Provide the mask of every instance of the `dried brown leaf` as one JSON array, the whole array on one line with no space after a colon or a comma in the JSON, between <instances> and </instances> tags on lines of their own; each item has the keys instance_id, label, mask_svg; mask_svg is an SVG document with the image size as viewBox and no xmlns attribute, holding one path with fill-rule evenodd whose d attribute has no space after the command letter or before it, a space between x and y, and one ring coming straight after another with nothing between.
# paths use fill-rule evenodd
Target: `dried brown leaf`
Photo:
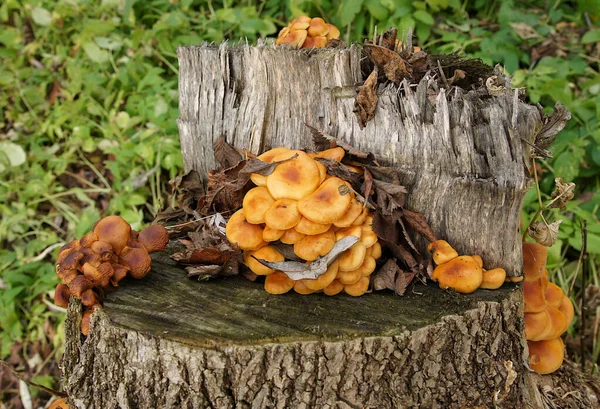
<instances>
[{"instance_id":1,"label":"dried brown leaf","mask_svg":"<svg viewBox=\"0 0 600 409\"><path fill-rule=\"evenodd\" d=\"M376 40L376 44L382 47L386 48L390 50L394 50L396 46L396 42L398 31L397 27L392 27L383 32L380 36L378 36Z\"/></svg>"},{"instance_id":2,"label":"dried brown leaf","mask_svg":"<svg viewBox=\"0 0 600 409\"><path fill-rule=\"evenodd\" d=\"M354 186L359 186L361 177L357 173L350 171L346 165L337 161L332 159L322 158L317 157L315 160L319 161L326 167L328 176L329 175L335 176L350 183Z\"/></svg>"},{"instance_id":3,"label":"dried brown leaf","mask_svg":"<svg viewBox=\"0 0 600 409\"><path fill-rule=\"evenodd\" d=\"M413 231L414 231L430 242L436 241L437 239L435 234L429 225L425 217L421 213L404 209L403 212L403 218L407 223Z\"/></svg>"},{"instance_id":4,"label":"dried brown leaf","mask_svg":"<svg viewBox=\"0 0 600 409\"><path fill-rule=\"evenodd\" d=\"M213 144L213 148L215 160L219 163L221 169L227 169L235 166L244 159L243 155L235 148L227 142L224 136L220 136Z\"/></svg>"},{"instance_id":5,"label":"dried brown leaf","mask_svg":"<svg viewBox=\"0 0 600 409\"><path fill-rule=\"evenodd\" d=\"M402 209L404 205L407 191L405 187L401 185L385 182L375 179L373 181L377 198L377 206L384 216L391 216L396 209Z\"/></svg>"},{"instance_id":6,"label":"dried brown leaf","mask_svg":"<svg viewBox=\"0 0 600 409\"><path fill-rule=\"evenodd\" d=\"M378 67L382 68L386 78L395 83L398 84L405 78L411 77L412 69L402 57L397 53L390 49L376 45L368 44L364 44L365 52Z\"/></svg>"},{"instance_id":7,"label":"dried brown leaf","mask_svg":"<svg viewBox=\"0 0 600 409\"><path fill-rule=\"evenodd\" d=\"M238 180L237 185L241 188L247 183L251 175L255 173L263 176L267 176L271 174L274 170L276 166L280 164L296 158L299 154L293 154L288 158L280 161L270 162L264 162L259 159L255 158L251 158L246 161L242 169L237 172Z\"/></svg>"},{"instance_id":8,"label":"dried brown leaf","mask_svg":"<svg viewBox=\"0 0 600 409\"><path fill-rule=\"evenodd\" d=\"M566 126L566 122L571 118L571 114L563 105L556 101L554 112L549 117L544 115L542 129L536 134L534 145L539 149L543 150L549 147L554 140L557 134Z\"/></svg>"},{"instance_id":9,"label":"dried brown leaf","mask_svg":"<svg viewBox=\"0 0 600 409\"><path fill-rule=\"evenodd\" d=\"M550 247L556 242L558 234L560 224L562 223L562 220L558 220L548 225L545 221L536 222L529 226L528 233L537 243L547 247Z\"/></svg>"},{"instance_id":10,"label":"dried brown leaf","mask_svg":"<svg viewBox=\"0 0 600 409\"><path fill-rule=\"evenodd\" d=\"M358 123L361 129L365 127L367 122L368 122L374 118L378 99L376 91L378 72L376 67L361 87L359 87L355 103L354 112L357 117Z\"/></svg>"},{"instance_id":11,"label":"dried brown leaf","mask_svg":"<svg viewBox=\"0 0 600 409\"><path fill-rule=\"evenodd\" d=\"M245 187L248 182L247 178L243 184L240 184L238 176L239 172L244 166L247 161L242 161L235 166L221 171L212 170L208 174L208 181L207 194L198 202L198 213L205 215L214 214L215 212L228 214L238 209L242 206L243 197L246 191Z\"/></svg>"},{"instance_id":12,"label":"dried brown leaf","mask_svg":"<svg viewBox=\"0 0 600 409\"><path fill-rule=\"evenodd\" d=\"M403 295L415 276L415 272L405 272L400 268L394 259L389 259L378 271L374 273L372 278L373 288L376 291L387 289L392 290L399 296Z\"/></svg>"},{"instance_id":13,"label":"dried brown leaf","mask_svg":"<svg viewBox=\"0 0 600 409\"><path fill-rule=\"evenodd\" d=\"M566 206L570 200L574 198L575 183L564 183L562 178L555 178L555 182L556 186L551 196L552 200L548 207L553 208L559 208L563 210Z\"/></svg>"},{"instance_id":14,"label":"dried brown leaf","mask_svg":"<svg viewBox=\"0 0 600 409\"><path fill-rule=\"evenodd\" d=\"M184 175L172 179L169 183L172 187L173 194L177 194L176 198L179 206L182 209L188 214L193 214L197 209L198 203L205 194L204 184L202 178L198 172L193 169Z\"/></svg>"}]
</instances>

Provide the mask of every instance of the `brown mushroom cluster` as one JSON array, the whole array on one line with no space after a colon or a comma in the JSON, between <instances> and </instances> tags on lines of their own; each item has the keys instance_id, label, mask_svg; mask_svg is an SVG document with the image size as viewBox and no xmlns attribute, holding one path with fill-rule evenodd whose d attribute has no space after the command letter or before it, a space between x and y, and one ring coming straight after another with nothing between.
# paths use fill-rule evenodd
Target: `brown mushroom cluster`
<instances>
[{"instance_id":1,"label":"brown mushroom cluster","mask_svg":"<svg viewBox=\"0 0 600 409\"><path fill-rule=\"evenodd\" d=\"M453 249L449 243L443 240L437 240L429 244L428 249L433 255L433 260L437 266L434 270L431 278L439 283L440 288L444 289L451 288L460 293L466 294L471 293L479 288L486 289L496 289L502 286L506 278L506 271L501 268L496 268L488 270L484 269L482 259L479 255L467 256L461 256Z\"/></svg>"},{"instance_id":2,"label":"brown mushroom cluster","mask_svg":"<svg viewBox=\"0 0 600 409\"><path fill-rule=\"evenodd\" d=\"M328 295L334 295L343 291L351 296L360 296L368 290L369 277L375 269L377 259L381 256L382 248L372 228L373 217L365 206L357 200L348 183L337 177L328 175L325 166L315 158L325 158L341 161L346 151L338 147L309 155L303 151L277 147L260 155L258 159L269 163L281 161L268 176L252 173L251 180L257 185L245 194L242 208L232 215L226 227L227 240L244 251L244 262L255 274L265 276L265 290L272 294L283 294L293 289L301 295L321 291ZM359 240L353 246L341 253L322 275L315 279L293 280L284 273L265 266L255 259L281 263L286 258L273 244L280 243L293 246L293 253L308 264L329 253L336 242L347 236L356 236Z\"/></svg>"},{"instance_id":3,"label":"brown mushroom cluster","mask_svg":"<svg viewBox=\"0 0 600 409\"><path fill-rule=\"evenodd\" d=\"M305 16L300 16L292 21L278 33L278 37L274 44L279 45L287 44L299 48L324 48L329 40L334 39L339 39L340 35L340 31L336 26L326 23L321 17L312 18Z\"/></svg>"},{"instance_id":4,"label":"brown mushroom cluster","mask_svg":"<svg viewBox=\"0 0 600 409\"><path fill-rule=\"evenodd\" d=\"M138 234L121 216L109 216L102 219L95 224L92 232L85 234L81 239L72 241L61 248L56 264L56 272L62 283L57 286L54 298L56 305L67 308L71 294L80 299L84 307L81 329L83 334L87 335L89 328L89 322L91 315L95 309L102 308L102 299L105 291L118 287L120 281L128 275L136 279L142 279L150 270L151 259L149 253L164 249L168 241L168 231L161 225L152 225L142 230Z\"/></svg>"},{"instance_id":5,"label":"brown mushroom cluster","mask_svg":"<svg viewBox=\"0 0 600 409\"><path fill-rule=\"evenodd\" d=\"M562 364L564 357L564 345L561 336L569 327L574 317L574 309L569 297L565 296L561 288L548 280L548 271L545 267L547 255L547 247L537 243L523 243L524 280L523 289L524 293L525 331L530 357L530 368L541 374L548 374L557 370Z\"/></svg>"}]
</instances>

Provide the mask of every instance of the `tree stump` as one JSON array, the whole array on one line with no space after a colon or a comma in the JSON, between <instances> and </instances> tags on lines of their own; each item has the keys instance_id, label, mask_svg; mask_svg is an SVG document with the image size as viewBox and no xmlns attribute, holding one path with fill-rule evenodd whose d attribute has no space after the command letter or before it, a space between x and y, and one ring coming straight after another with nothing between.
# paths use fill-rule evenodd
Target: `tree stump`
<instances>
[{"instance_id":1,"label":"tree stump","mask_svg":"<svg viewBox=\"0 0 600 409\"><path fill-rule=\"evenodd\" d=\"M66 325L66 346L63 363L63 383L75 408L473 408L477 407L542 408L545 404L539 379L528 370L521 288L510 283L495 291L481 290L466 296L440 290L437 285L415 285L403 298L384 291L360 297L288 294L277 296L265 293L261 285L238 277L199 282L188 279L184 270L169 258L168 251L154 254L152 272L142 281L125 281L105 299L104 309L93 314L88 338L80 336L81 305L72 299ZM366 78L361 69L361 50L357 47L300 52L268 45L250 46L222 44L180 48L180 137L186 170L196 169L202 176L215 166L211 144L223 134L231 144L258 153L270 146L311 147L312 140L305 122L398 168L409 192L407 206L424 214L439 237L449 240L461 254L482 254L487 268L504 267L510 275L521 275L520 207L529 182L526 158L542 119L538 109L520 101L514 90L501 88L492 94L485 87L486 77L472 90L438 88L431 72L415 85L387 86L379 89L379 104L373 120L360 130L353 111L356 86ZM573 379L564 391L580 386L584 383ZM417 243L424 255L425 241ZM591 408L588 396L581 401Z\"/></svg>"}]
</instances>

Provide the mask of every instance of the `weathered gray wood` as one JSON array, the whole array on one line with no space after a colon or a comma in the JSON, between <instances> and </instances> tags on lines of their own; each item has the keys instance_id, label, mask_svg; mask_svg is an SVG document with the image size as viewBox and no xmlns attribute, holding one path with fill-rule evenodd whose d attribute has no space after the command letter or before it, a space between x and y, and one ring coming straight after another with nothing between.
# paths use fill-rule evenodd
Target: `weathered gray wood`
<instances>
[{"instance_id":1,"label":"weathered gray wood","mask_svg":"<svg viewBox=\"0 0 600 409\"><path fill-rule=\"evenodd\" d=\"M349 48L298 52L274 46L248 46L223 44L219 46L205 45L179 48L180 74L180 114L179 125L182 150L186 170L195 169L204 174L216 165L211 153L212 141L224 134L230 143L257 153L273 146L298 148L311 147L312 141L306 123L391 163L400 169L403 182L410 192L406 207L424 213L436 233L453 244L461 254L480 254L486 262L486 268L504 267L509 275L520 275L522 267L519 235L522 201L530 182L524 159L530 152L521 139L532 142L542 123L538 109L517 100L511 89L491 97L484 88L474 91L437 89L431 73L416 86L382 87L375 118L361 131L353 112L356 85L363 80L360 69L361 49L355 46ZM427 243L420 239L419 247L424 252Z\"/></svg>"},{"instance_id":2,"label":"weathered gray wood","mask_svg":"<svg viewBox=\"0 0 600 409\"><path fill-rule=\"evenodd\" d=\"M104 310L93 315L89 337L83 343L79 335L79 304L72 302L66 326L67 338L63 371L66 389L76 408L349 408L440 408L491 407L496 392L500 391L504 408L520 408L530 401L526 387L525 349L521 337L523 322L521 292L510 284L497 291L480 291L468 296L445 293L433 286L419 286L402 298L387 292L374 293L362 297L288 294L278 297L264 292L261 285L238 277L204 282L188 279L185 272L163 253L153 255L153 271L142 281L126 280L106 299ZM511 362L517 376L512 383L508 381L507 361Z\"/></svg>"}]
</instances>

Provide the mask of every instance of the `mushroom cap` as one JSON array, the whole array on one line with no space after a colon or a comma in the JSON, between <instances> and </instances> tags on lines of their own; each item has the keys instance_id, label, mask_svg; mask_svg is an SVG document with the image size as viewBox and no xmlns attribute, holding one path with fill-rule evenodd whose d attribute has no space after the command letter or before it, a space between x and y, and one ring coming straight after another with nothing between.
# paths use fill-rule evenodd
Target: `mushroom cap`
<instances>
[{"instance_id":1,"label":"mushroom cap","mask_svg":"<svg viewBox=\"0 0 600 409\"><path fill-rule=\"evenodd\" d=\"M145 248L139 248L125 247L120 254L119 264L126 266L130 269L129 273L132 278L139 279L145 277L151 268L151 259L148 252Z\"/></svg>"},{"instance_id":2,"label":"mushroom cap","mask_svg":"<svg viewBox=\"0 0 600 409\"><path fill-rule=\"evenodd\" d=\"M94 310L90 309L83 312L82 319L80 326L81 332L84 336L88 336L89 333L91 316L93 313L93 311Z\"/></svg>"},{"instance_id":3,"label":"mushroom cap","mask_svg":"<svg viewBox=\"0 0 600 409\"><path fill-rule=\"evenodd\" d=\"M296 292L303 295L307 295L315 292L316 291L309 288L304 284L303 280L296 280L293 288L295 292Z\"/></svg>"},{"instance_id":4,"label":"mushroom cap","mask_svg":"<svg viewBox=\"0 0 600 409\"><path fill-rule=\"evenodd\" d=\"M562 334L563 330L566 326L566 318L564 314L557 308L548 306L547 311L550 318L549 324L537 337L532 337L531 341L537 341L548 340L553 339L558 337Z\"/></svg>"},{"instance_id":5,"label":"mushroom cap","mask_svg":"<svg viewBox=\"0 0 600 409\"><path fill-rule=\"evenodd\" d=\"M354 198L351 202L350 206L344 215L334 222L333 224L338 227L348 227L352 225L357 218L357 217L361 215L363 211L363 205Z\"/></svg>"},{"instance_id":6,"label":"mushroom cap","mask_svg":"<svg viewBox=\"0 0 600 409\"><path fill-rule=\"evenodd\" d=\"M550 325L550 316L547 310L545 309L540 312L534 313L524 313L525 323L525 334L527 340L532 340L536 338L544 332L548 325Z\"/></svg>"},{"instance_id":7,"label":"mushroom cap","mask_svg":"<svg viewBox=\"0 0 600 409\"><path fill-rule=\"evenodd\" d=\"M288 26L290 29L290 31L299 30L307 30L310 25L311 19L312 21L311 17L307 16L300 16L292 20Z\"/></svg>"},{"instance_id":8,"label":"mushroom cap","mask_svg":"<svg viewBox=\"0 0 600 409\"><path fill-rule=\"evenodd\" d=\"M267 176L267 187L271 195L275 199L288 199L299 200L309 195L315 191L319 185L320 181L320 174L319 169L315 161L302 151L296 150L275 156L274 161L279 161L284 160L296 155L298 156L277 165L271 174Z\"/></svg>"},{"instance_id":9,"label":"mushroom cap","mask_svg":"<svg viewBox=\"0 0 600 409\"><path fill-rule=\"evenodd\" d=\"M529 362L531 369L542 375L549 374L559 369L562 364L564 357L564 344L562 339L560 337L549 340L541 341L527 341L529 352L530 362Z\"/></svg>"},{"instance_id":10,"label":"mushroom cap","mask_svg":"<svg viewBox=\"0 0 600 409\"><path fill-rule=\"evenodd\" d=\"M501 287L505 281L506 275L506 271L502 268L497 268L489 270L483 270L482 268L483 274L483 279L481 284L479 288L486 289L497 289ZM477 263L481 267L478 261L474 258Z\"/></svg>"},{"instance_id":11,"label":"mushroom cap","mask_svg":"<svg viewBox=\"0 0 600 409\"><path fill-rule=\"evenodd\" d=\"M137 239L139 242L149 253L157 251L163 251L167 244L169 240L169 236L168 232L164 226L157 224L152 225L148 226L140 231Z\"/></svg>"},{"instance_id":12,"label":"mushroom cap","mask_svg":"<svg viewBox=\"0 0 600 409\"><path fill-rule=\"evenodd\" d=\"M374 245L368 248L370 251L370 256L371 256L376 260L382 257L382 251L381 244L378 242L377 241Z\"/></svg>"},{"instance_id":13,"label":"mushroom cap","mask_svg":"<svg viewBox=\"0 0 600 409\"><path fill-rule=\"evenodd\" d=\"M275 200L270 194L267 188L263 186L264 187L256 187L248 191L244 197L243 202L243 212L246 219L249 223L256 224L260 224L265 222L265 214L267 210L275 201Z\"/></svg>"},{"instance_id":14,"label":"mushroom cap","mask_svg":"<svg viewBox=\"0 0 600 409\"><path fill-rule=\"evenodd\" d=\"M366 223L367 220L369 216L370 212L368 208L364 207L362 213L356 218L352 224L354 226L360 225L361 226ZM372 218L371 221L370 225L372 225Z\"/></svg>"},{"instance_id":15,"label":"mushroom cap","mask_svg":"<svg viewBox=\"0 0 600 409\"><path fill-rule=\"evenodd\" d=\"M361 232L361 241L365 247L366 248L368 248L372 246L378 241L378 237L372 229L372 226L366 225L362 225Z\"/></svg>"},{"instance_id":16,"label":"mushroom cap","mask_svg":"<svg viewBox=\"0 0 600 409\"><path fill-rule=\"evenodd\" d=\"M77 272L77 270L80 266L80 262L85 256L85 254L79 250L72 249L67 251L66 251L64 256L61 261L57 262L56 267L56 273L59 278L64 278L73 271Z\"/></svg>"},{"instance_id":17,"label":"mushroom cap","mask_svg":"<svg viewBox=\"0 0 600 409\"><path fill-rule=\"evenodd\" d=\"M286 231L284 230L271 229L269 226L265 226L262 235L263 240L266 242L270 242L275 241L280 239Z\"/></svg>"},{"instance_id":18,"label":"mushroom cap","mask_svg":"<svg viewBox=\"0 0 600 409\"><path fill-rule=\"evenodd\" d=\"M548 306L553 306L551 307L559 308L562 303L562 300L564 296L563 290L557 285L549 281L545 292L545 296Z\"/></svg>"},{"instance_id":19,"label":"mushroom cap","mask_svg":"<svg viewBox=\"0 0 600 409\"><path fill-rule=\"evenodd\" d=\"M351 192L343 195L339 192L339 188L346 185L342 179L335 177L330 177L323 182L313 193L298 201L298 211L306 218L316 223L325 224L333 223L343 216L349 208L354 197L354 193Z\"/></svg>"},{"instance_id":20,"label":"mushroom cap","mask_svg":"<svg viewBox=\"0 0 600 409\"><path fill-rule=\"evenodd\" d=\"M341 162L345 155L345 151L343 148L339 147L334 147L336 148L332 148L322 151L316 153L315 157L336 160L334 161Z\"/></svg>"},{"instance_id":21,"label":"mushroom cap","mask_svg":"<svg viewBox=\"0 0 600 409\"><path fill-rule=\"evenodd\" d=\"M452 288L457 292L466 294L474 292L480 286L483 279L483 273L477 262L469 256L459 256L437 266L434 270L432 276L433 280L438 282L441 289Z\"/></svg>"},{"instance_id":22,"label":"mushroom cap","mask_svg":"<svg viewBox=\"0 0 600 409\"><path fill-rule=\"evenodd\" d=\"M265 280L264 287L265 291L271 294L282 294L286 293L291 290L294 286L295 282L285 274L279 271L275 271L275 272L267 276Z\"/></svg>"},{"instance_id":23,"label":"mushroom cap","mask_svg":"<svg viewBox=\"0 0 600 409\"><path fill-rule=\"evenodd\" d=\"M354 284L360 280L363 276L359 267L359 269L354 270L350 271L338 271L338 273L336 279L341 283L345 285L349 285Z\"/></svg>"},{"instance_id":24,"label":"mushroom cap","mask_svg":"<svg viewBox=\"0 0 600 409\"><path fill-rule=\"evenodd\" d=\"M286 44L297 48L301 48L305 41L307 37L307 30L297 30L291 31L289 28L286 33L282 36L278 38L275 42L276 45L282 45Z\"/></svg>"},{"instance_id":25,"label":"mushroom cap","mask_svg":"<svg viewBox=\"0 0 600 409\"><path fill-rule=\"evenodd\" d=\"M270 164L273 160L273 158L281 154L290 152L291 150L285 147L278 147L269 150L258 156L257 158L262 161ZM266 176L257 173L253 173L250 177L253 183L254 183L258 186L266 186ZM280 37L283 31L288 28L283 28L280 33Z\"/></svg>"},{"instance_id":26,"label":"mushroom cap","mask_svg":"<svg viewBox=\"0 0 600 409\"><path fill-rule=\"evenodd\" d=\"M298 232L293 228L290 229L286 230L285 230L283 235L280 238L281 243L292 245L296 244L298 242L303 239L306 235L303 234Z\"/></svg>"},{"instance_id":27,"label":"mushroom cap","mask_svg":"<svg viewBox=\"0 0 600 409\"><path fill-rule=\"evenodd\" d=\"M362 276L368 277L369 276L375 271L376 267L376 261L372 256L368 255L367 255L361 266L358 270L361 272Z\"/></svg>"},{"instance_id":28,"label":"mushroom cap","mask_svg":"<svg viewBox=\"0 0 600 409\"><path fill-rule=\"evenodd\" d=\"M66 398L62 397L55 400L52 403L48 408L49 409L69 409L69 406L66 401Z\"/></svg>"},{"instance_id":29,"label":"mushroom cap","mask_svg":"<svg viewBox=\"0 0 600 409\"><path fill-rule=\"evenodd\" d=\"M529 281L525 280L523 284L524 304L524 312L539 312L547 308L547 303L545 297L545 290L542 281L542 277L541 277L534 281Z\"/></svg>"},{"instance_id":30,"label":"mushroom cap","mask_svg":"<svg viewBox=\"0 0 600 409\"><path fill-rule=\"evenodd\" d=\"M315 223L304 217L302 217L298 224L294 227L297 232L307 235L316 235L324 233L328 231L331 227L331 223L325 224Z\"/></svg>"},{"instance_id":31,"label":"mushroom cap","mask_svg":"<svg viewBox=\"0 0 600 409\"><path fill-rule=\"evenodd\" d=\"M90 247L94 242L98 240L98 236L93 232L89 232L83 236L82 237L79 241L81 247L86 248Z\"/></svg>"},{"instance_id":32,"label":"mushroom cap","mask_svg":"<svg viewBox=\"0 0 600 409\"><path fill-rule=\"evenodd\" d=\"M318 257L326 255L332 249L336 242L335 235L332 231L328 231L317 235L307 235L294 244L294 253L299 257L307 261L315 261Z\"/></svg>"},{"instance_id":33,"label":"mushroom cap","mask_svg":"<svg viewBox=\"0 0 600 409\"><path fill-rule=\"evenodd\" d=\"M296 200L284 198L285 199L279 199L273 202L265 212L264 216L265 224L272 229L281 230L286 230L294 228L300 221L302 217L298 210Z\"/></svg>"},{"instance_id":34,"label":"mushroom cap","mask_svg":"<svg viewBox=\"0 0 600 409\"><path fill-rule=\"evenodd\" d=\"M331 296L335 295L339 293L344 289L344 285L336 279L323 289L323 291L326 295Z\"/></svg>"},{"instance_id":35,"label":"mushroom cap","mask_svg":"<svg viewBox=\"0 0 600 409\"><path fill-rule=\"evenodd\" d=\"M525 279L525 281L535 281L543 275L547 257L547 248L537 243L534 242L530 243L523 243L522 247L523 257L523 268Z\"/></svg>"},{"instance_id":36,"label":"mushroom cap","mask_svg":"<svg viewBox=\"0 0 600 409\"><path fill-rule=\"evenodd\" d=\"M130 237L131 226L120 216L112 215L113 216L108 216L98 221L94 227L93 231L97 236L98 240L102 240L110 243L113 247L115 253L120 254L122 250L127 244Z\"/></svg>"},{"instance_id":37,"label":"mushroom cap","mask_svg":"<svg viewBox=\"0 0 600 409\"><path fill-rule=\"evenodd\" d=\"M310 289L315 291L322 290L326 287L330 285L336 278L338 271L338 267L339 263L336 259L328 268L325 273L315 279L304 279L303 281L306 287Z\"/></svg>"},{"instance_id":38,"label":"mushroom cap","mask_svg":"<svg viewBox=\"0 0 600 409\"><path fill-rule=\"evenodd\" d=\"M301 48L305 49L312 48L323 48L326 46L327 40L325 36L314 36L316 37L307 36Z\"/></svg>"},{"instance_id":39,"label":"mushroom cap","mask_svg":"<svg viewBox=\"0 0 600 409\"><path fill-rule=\"evenodd\" d=\"M231 216L226 226L226 236L229 242L236 245L243 250L256 250L267 244L263 240L263 228L262 226L249 223L245 218L242 209L240 209Z\"/></svg>"},{"instance_id":40,"label":"mushroom cap","mask_svg":"<svg viewBox=\"0 0 600 409\"><path fill-rule=\"evenodd\" d=\"M67 308L68 307L70 295L70 291L68 286L64 284L58 284L55 290L54 297L54 303L58 306L63 308Z\"/></svg>"},{"instance_id":41,"label":"mushroom cap","mask_svg":"<svg viewBox=\"0 0 600 409\"><path fill-rule=\"evenodd\" d=\"M129 268L120 264L112 264L113 269L114 273L110 280L110 284L114 287L118 287L118 283L123 279L124 279L127 274L129 270Z\"/></svg>"},{"instance_id":42,"label":"mushroom cap","mask_svg":"<svg viewBox=\"0 0 600 409\"><path fill-rule=\"evenodd\" d=\"M97 240L91 244L90 247L94 253L98 254L109 253L113 253L113 249L112 245L108 242L103 240Z\"/></svg>"},{"instance_id":43,"label":"mushroom cap","mask_svg":"<svg viewBox=\"0 0 600 409\"><path fill-rule=\"evenodd\" d=\"M90 306L94 305L99 302L95 292L91 289L88 290L82 293L81 299L81 303L85 306Z\"/></svg>"},{"instance_id":44,"label":"mushroom cap","mask_svg":"<svg viewBox=\"0 0 600 409\"><path fill-rule=\"evenodd\" d=\"M364 294L368 289L370 281L368 277L361 277L356 283L349 285L344 285L344 292L351 296L360 296Z\"/></svg>"},{"instance_id":45,"label":"mushroom cap","mask_svg":"<svg viewBox=\"0 0 600 409\"><path fill-rule=\"evenodd\" d=\"M481 256L477 255L472 255L471 257L476 261L481 268L483 268L483 260Z\"/></svg>"},{"instance_id":46,"label":"mushroom cap","mask_svg":"<svg viewBox=\"0 0 600 409\"><path fill-rule=\"evenodd\" d=\"M335 26L331 24L327 24L329 28L329 31L326 37L328 40L331 39L339 39L340 35L340 33L339 29Z\"/></svg>"},{"instance_id":47,"label":"mushroom cap","mask_svg":"<svg viewBox=\"0 0 600 409\"><path fill-rule=\"evenodd\" d=\"M335 234L336 238L336 242L348 236L354 236L359 238L359 240L362 236L362 227L360 226L349 226L351 227L344 228L337 230Z\"/></svg>"},{"instance_id":48,"label":"mushroom cap","mask_svg":"<svg viewBox=\"0 0 600 409\"><path fill-rule=\"evenodd\" d=\"M327 177L327 169L324 164L323 164L319 161L315 161L316 164L319 170L319 177L320 177L319 181L319 185L320 185L324 182Z\"/></svg>"},{"instance_id":49,"label":"mushroom cap","mask_svg":"<svg viewBox=\"0 0 600 409\"><path fill-rule=\"evenodd\" d=\"M574 318L574 308L572 302L568 296L564 296L562 299L561 304L558 308L560 312L564 314L565 318L565 326L561 332L561 334L567 331L571 324Z\"/></svg>"},{"instance_id":50,"label":"mushroom cap","mask_svg":"<svg viewBox=\"0 0 600 409\"><path fill-rule=\"evenodd\" d=\"M244 253L244 262L249 269L254 273L258 275L267 275L271 274L275 271L270 268L265 266L252 257L253 256L259 259L264 260L271 262L283 262L285 259L283 255L273 246L266 246L254 251L249 251Z\"/></svg>"},{"instance_id":51,"label":"mushroom cap","mask_svg":"<svg viewBox=\"0 0 600 409\"><path fill-rule=\"evenodd\" d=\"M451 260L458 257L458 253L453 249L447 241L443 240L437 240L428 244L428 251L433 252L433 260L438 266Z\"/></svg>"},{"instance_id":52,"label":"mushroom cap","mask_svg":"<svg viewBox=\"0 0 600 409\"><path fill-rule=\"evenodd\" d=\"M98 265L97 267L89 263L85 263L82 267L82 271L84 276L89 280L96 286L107 287L109 283L110 279L114 273L114 270L111 264L107 262L105 262Z\"/></svg>"},{"instance_id":53,"label":"mushroom cap","mask_svg":"<svg viewBox=\"0 0 600 409\"><path fill-rule=\"evenodd\" d=\"M291 152L291 149L290 149L286 147L276 147L265 152L258 156L257 158L263 162L272 163L274 158L282 154L285 154Z\"/></svg>"},{"instance_id":54,"label":"mushroom cap","mask_svg":"<svg viewBox=\"0 0 600 409\"><path fill-rule=\"evenodd\" d=\"M338 256L339 264L339 268L340 272L357 270L363 263L366 255L366 249L363 244L359 241L351 247Z\"/></svg>"},{"instance_id":55,"label":"mushroom cap","mask_svg":"<svg viewBox=\"0 0 600 409\"><path fill-rule=\"evenodd\" d=\"M72 280L69 285L69 289L71 294L76 296L77 298L81 298L82 293L92 288L93 288L93 283L84 276L83 275L79 275Z\"/></svg>"},{"instance_id":56,"label":"mushroom cap","mask_svg":"<svg viewBox=\"0 0 600 409\"><path fill-rule=\"evenodd\" d=\"M329 33L329 28L323 19L319 17L315 17L310 20L309 26L307 29L308 35L312 37L321 36L325 36Z\"/></svg>"}]
</instances>

